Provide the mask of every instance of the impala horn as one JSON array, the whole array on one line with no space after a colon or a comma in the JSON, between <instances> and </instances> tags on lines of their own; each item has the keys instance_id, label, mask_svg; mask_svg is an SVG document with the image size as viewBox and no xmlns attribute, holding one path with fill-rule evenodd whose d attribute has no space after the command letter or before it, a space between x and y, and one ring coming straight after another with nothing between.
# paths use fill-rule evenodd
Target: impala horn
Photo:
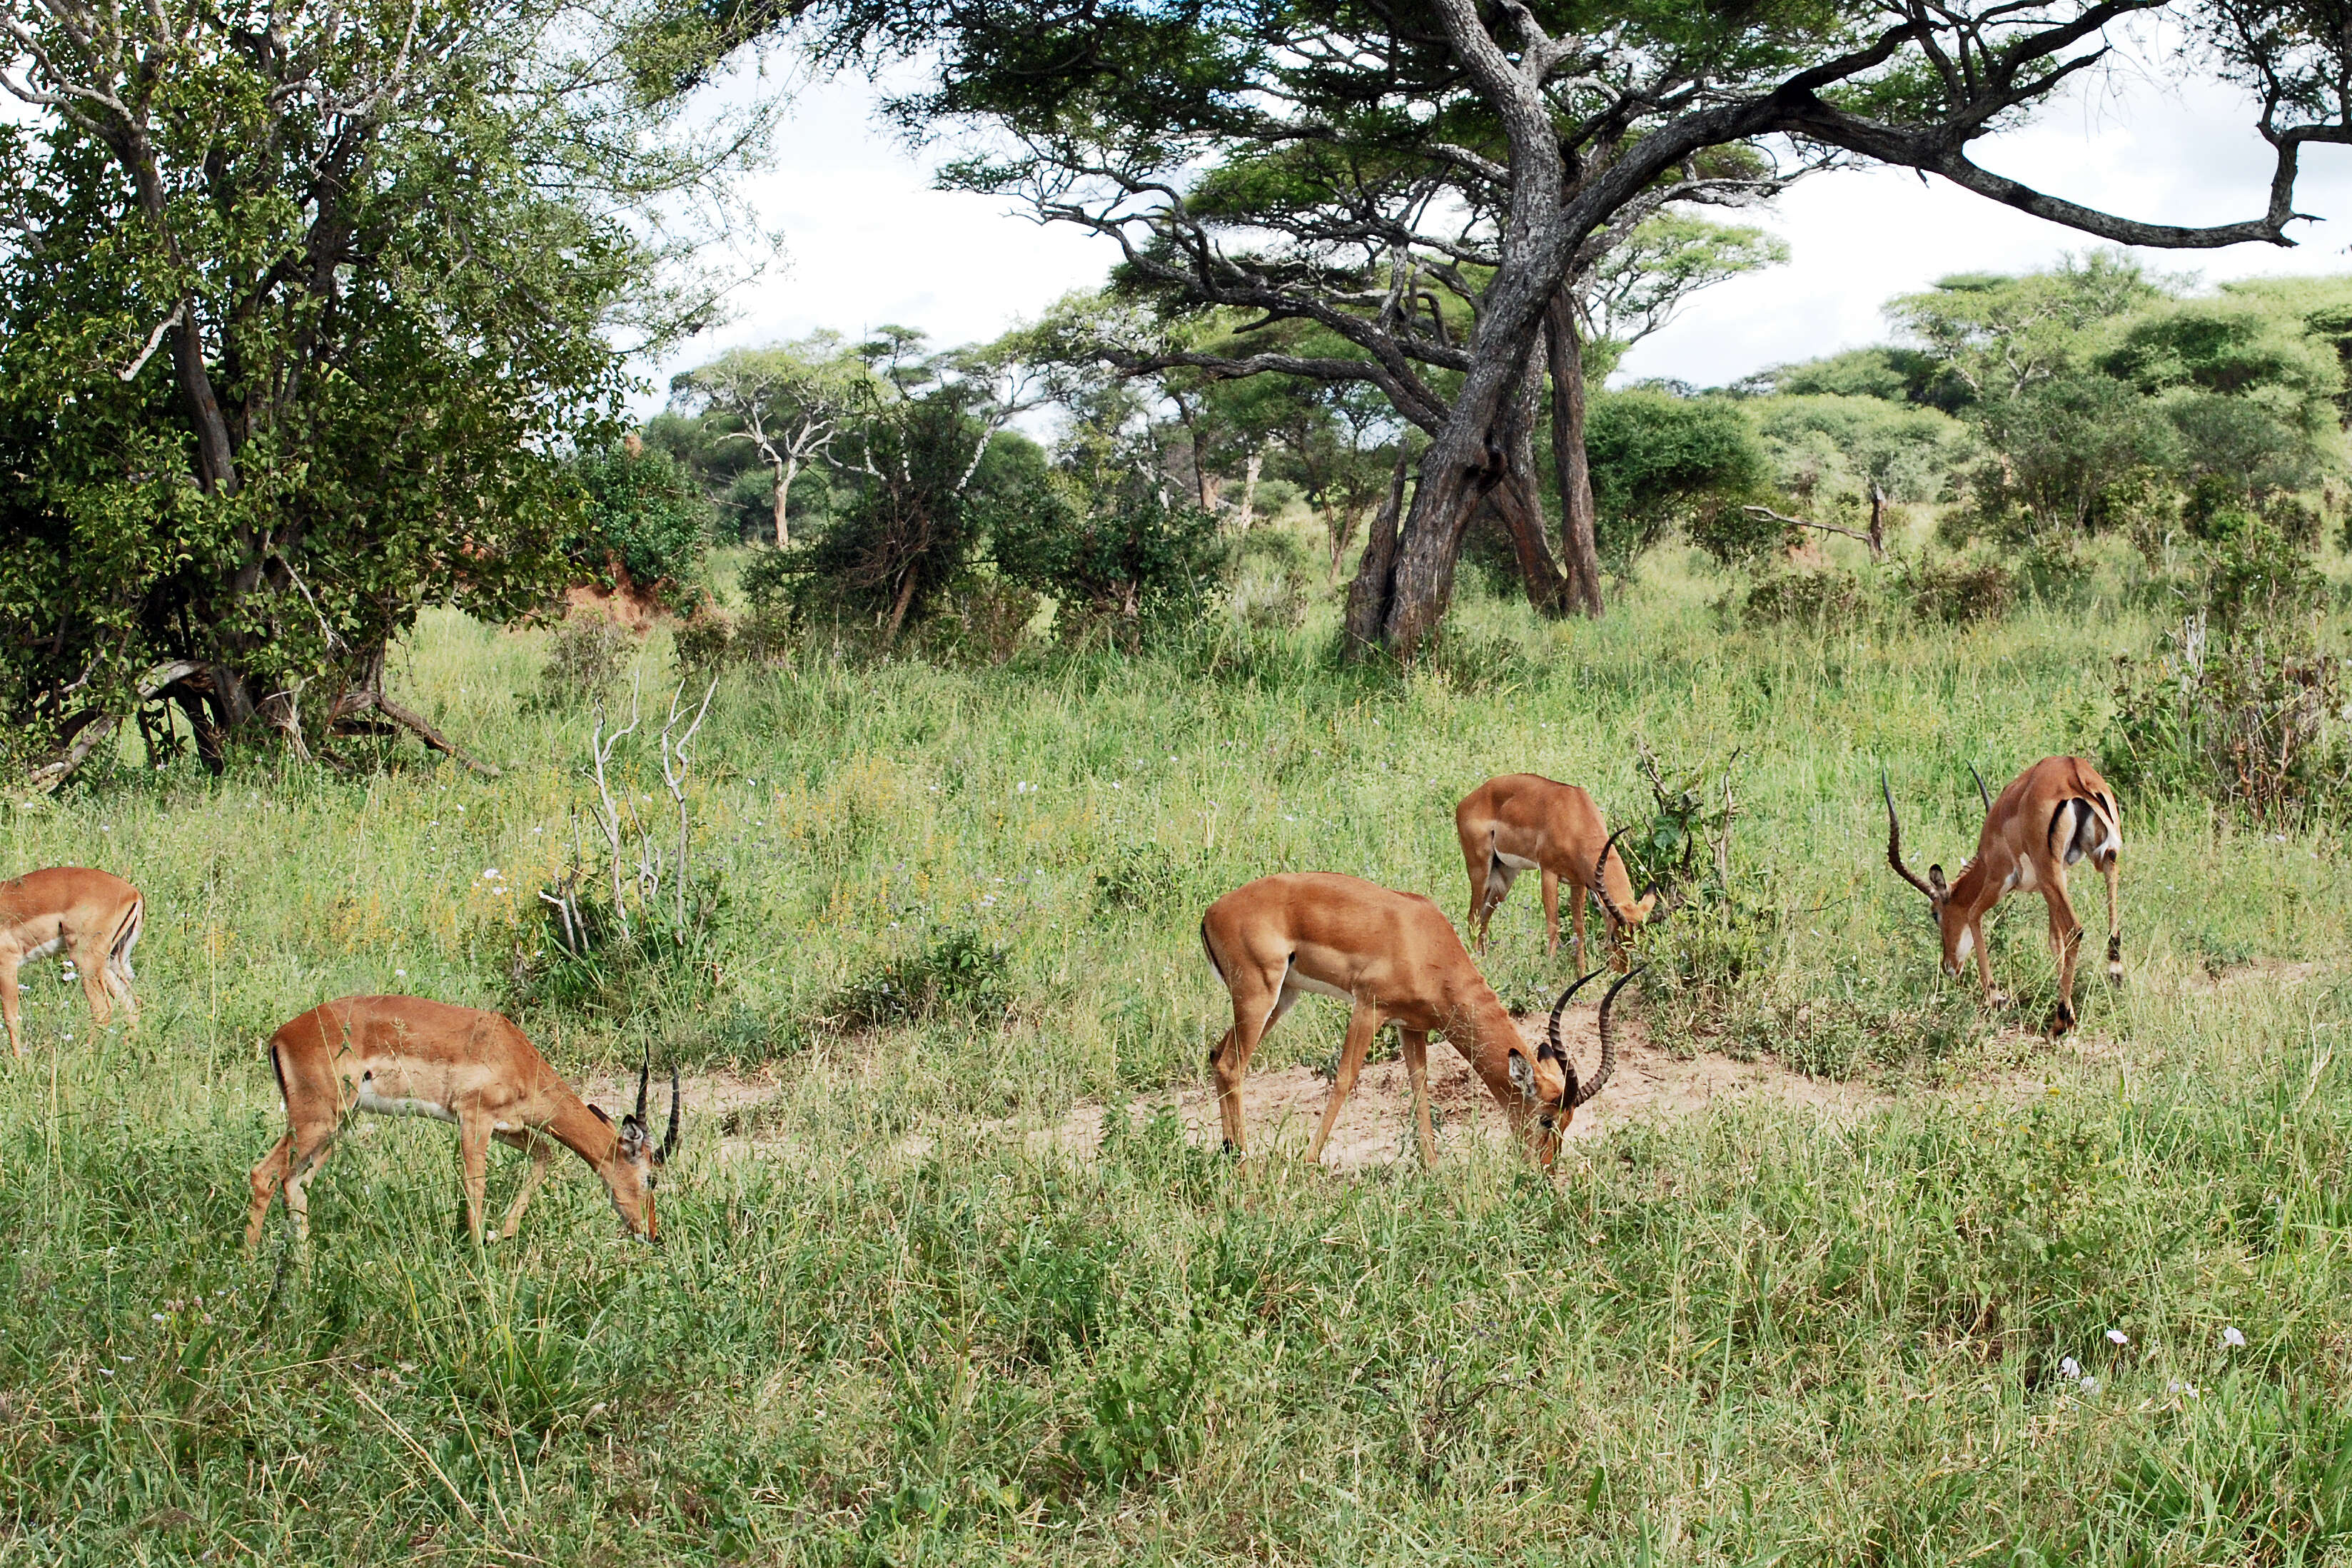
<instances>
[{"instance_id":1,"label":"impala horn","mask_svg":"<svg viewBox=\"0 0 2352 1568\"><path fill-rule=\"evenodd\" d=\"M1934 890L1910 871L1904 862L1900 852L1900 832L1899 822L1885 769L1882 768L1882 789L1887 809L1890 834L1887 852L1888 863L1895 872L1934 904L1937 898Z\"/></svg>"},{"instance_id":2,"label":"impala horn","mask_svg":"<svg viewBox=\"0 0 2352 1568\"><path fill-rule=\"evenodd\" d=\"M667 1131L657 1156L657 1163L665 1163L677 1147L680 1132L682 1091L677 1069L674 1062L672 1072L672 1102Z\"/></svg>"},{"instance_id":3,"label":"impala horn","mask_svg":"<svg viewBox=\"0 0 2352 1568\"><path fill-rule=\"evenodd\" d=\"M641 1134L645 1128L650 1063L650 1049L648 1044L645 1051L634 1111L628 1119L635 1124Z\"/></svg>"},{"instance_id":4,"label":"impala horn","mask_svg":"<svg viewBox=\"0 0 2352 1568\"><path fill-rule=\"evenodd\" d=\"M1610 1024L1612 1008L1620 991L1635 977L1644 972L1646 965L1633 968L1615 981L1605 995L1600 1010L1598 1028L1601 1048L1601 1058L1596 1074L1588 1085L1580 1086L1570 1097L1571 1108L1583 1104L1598 1094L1612 1074L1615 1060L1614 1041Z\"/></svg>"},{"instance_id":5,"label":"impala horn","mask_svg":"<svg viewBox=\"0 0 2352 1568\"><path fill-rule=\"evenodd\" d=\"M1591 972L1575 981L1562 993L1550 1012L1548 1028L1548 1042L1539 1047L1539 1055L1558 1061L1564 1077L1565 1084L1559 1103L1571 1107L1577 1103L1578 1074L1569 1051L1561 1039L1559 1030L1560 1018L1570 998L1581 987L1605 970L1605 966ZM1552 1113L1548 1109L1545 1113L1548 1118ZM1548 1129L1551 1124L1548 1119L1545 1124Z\"/></svg>"},{"instance_id":6,"label":"impala horn","mask_svg":"<svg viewBox=\"0 0 2352 1568\"><path fill-rule=\"evenodd\" d=\"M1992 805L1986 785L1975 765L1970 763L1970 770L1979 792L1980 799L1987 815L1990 815Z\"/></svg>"},{"instance_id":7,"label":"impala horn","mask_svg":"<svg viewBox=\"0 0 2352 1568\"><path fill-rule=\"evenodd\" d=\"M1634 924L1630 912L1617 906L1611 898L1605 884L1605 869L1612 853L1618 853L1622 864L1624 859L1615 847L1618 838L1630 830L1630 822L1612 834L1595 862L1591 889L1610 918L1622 931L1630 931Z\"/></svg>"}]
</instances>

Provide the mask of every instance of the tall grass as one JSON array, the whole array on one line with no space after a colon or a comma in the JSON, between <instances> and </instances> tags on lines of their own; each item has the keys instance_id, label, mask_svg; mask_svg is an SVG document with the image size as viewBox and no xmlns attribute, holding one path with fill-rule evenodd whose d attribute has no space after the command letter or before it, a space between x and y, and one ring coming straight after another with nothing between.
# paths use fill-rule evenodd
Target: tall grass
<instances>
[{"instance_id":1,"label":"tall grass","mask_svg":"<svg viewBox=\"0 0 2352 1568\"><path fill-rule=\"evenodd\" d=\"M1897 1022L1947 1007L1917 901L1884 869L1876 776L1890 770L1916 855L1955 864L1973 844L1972 761L1996 780L2046 752L2096 749L2114 660L2154 630L2121 596L1961 631L1885 625L1825 636L1728 626L1708 607L1717 584L1664 570L1602 624L1538 625L1507 601L1467 602L1447 659L1409 679L1332 666L1327 607L1297 634L1224 632L1167 653L954 670L831 657L724 678L690 789L721 902L691 959L554 991L537 893L568 854L589 716L538 697L541 636L429 616L395 679L499 779L392 747L355 769L121 770L47 809L9 814L7 865L105 864L147 894L141 1030L93 1032L77 987L27 968L29 1059L0 1080L0 1562L2322 1562L2352 1553L2352 1258L2346 1253L2351 886L2336 835L2252 836L2193 800L2126 800L2126 988L2084 985L2084 1046L2035 1049L1975 1026L1924 1043ZM1003 1125L1193 1083L1225 1014L1194 934L1208 898L1271 870L1333 868L1467 904L1449 810L1481 778L1522 768L1586 783L1619 814L1641 804L1634 740L1675 759L1739 754L1734 872L1767 932L1743 1033L1658 996L1652 1021L1667 1045L1788 1046L1771 1020L1836 1015L1853 1046L1799 1064L1873 1074L1892 1098L1859 1120L1744 1103L1575 1146L1549 1182L1489 1148L1341 1177L1278 1154L1231 1165L1146 1116L1087 1161L1033 1153ZM258 1040L320 998L371 989L509 1008L563 1071L615 1070L641 1050L773 1078L753 1150L690 1103L687 1147L663 1187L664 1249L626 1246L583 1174L550 1185L516 1242L478 1252L459 1239L454 1140L432 1124L365 1124L315 1183L311 1252L240 1249L245 1180L281 1119ZM1559 979L1527 887L1496 917L1491 974L1516 1004ZM2002 984L2047 998L2039 901L1996 915ZM1310 1002L1268 1040L1260 1067L1328 1057L1339 1012ZM907 1005L945 955L962 955L985 1005ZM649 814L663 803L648 745L623 748ZM660 636L643 652L648 696L670 679Z\"/></svg>"}]
</instances>

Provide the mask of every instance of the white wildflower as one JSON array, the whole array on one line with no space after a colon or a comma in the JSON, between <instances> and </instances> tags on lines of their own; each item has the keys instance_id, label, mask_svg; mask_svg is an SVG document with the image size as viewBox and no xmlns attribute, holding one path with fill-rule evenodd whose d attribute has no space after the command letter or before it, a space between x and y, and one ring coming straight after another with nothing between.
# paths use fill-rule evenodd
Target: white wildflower
<instances>
[{"instance_id":1,"label":"white wildflower","mask_svg":"<svg viewBox=\"0 0 2352 1568\"><path fill-rule=\"evenodd\" d=\"M2109 1342L2119 1346L2125 1345L2129 1343L2128 1336L2121 1330L2112 1328L2105 1332L2105 1336Z\"/></svg>"},{"instance_id":2,"label":"white wildflower","mask_svg":"<svg viewBox=\"0 0 2352 1568\"><path fill-rule=\"evenodd\" d=\"M2232 1348L2245 1348L2248 1343L2242 1332L2236 1326L2226 1326L2221 1337L2224 1345Z\"/></svg>"},{"instance_id":3,"label":"white wildflower","mask_svg":"<svg viewBox=\"0 0 2352 1568\"><path fill-rule=\"evenodd\" d=\"M2060 1368L2061 1375L2070 1381L2079 1381L2083 1375L2083 1371L2078 1362L2071 1356L2062 1358Z\"/></svg>"}]
</instances>

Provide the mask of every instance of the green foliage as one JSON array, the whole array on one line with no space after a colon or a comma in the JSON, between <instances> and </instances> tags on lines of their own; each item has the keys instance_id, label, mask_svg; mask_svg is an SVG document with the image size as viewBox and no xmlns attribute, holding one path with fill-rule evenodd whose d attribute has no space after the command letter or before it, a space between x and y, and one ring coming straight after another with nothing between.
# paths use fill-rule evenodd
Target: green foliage
<instances>
[{"instance_id":1,"label":"green foliage","mask_svg":"<svg viewBox=\"0 0 2352 1568\"><path fill-rule=\"evenodd\" d=\"M1013 998L1006 983L1008 960L1004 950L973 929L960 927L942 931L924 948L889 958L838 993L826 1011L845 1029L863 1029L944 1019L983 1024L1000 1019Z\"/></svg>"},{"instance_id":2,"label":"green foliage","mask_svg":"<svg viewBox=\"0 0 2352 1568\"><path fill-rule=\"evenodd\" d=\"M1896 502L1932 502L1942 498L1955 471L1968 457L1972 444L1966 425L1932 408L1908 407L1871 396L1815 393L1757 398L1745 403L1770 461L1773 481L1811 516L1843 503L1848 508L1865 500L1874 485Z\"/></svg>"},{"instance_id":3,"label":"green foliage","mask_svg":"<svg viewBox=\"0 0 2352 1568\"><path fill-rule=\"evenodd\" d=\"M0 719L61 734L139 706L139 674L171 659L196 661L205 677L168 687L217 763L222 736L268 722L286 731L320 722L348 686L373 685L383 649L429 603L505 620L540 607L562 583L580 495L557 452L610 438L626 380L613 328L630 314L646 342L667 340L667 250L637 237L643 204L687 192L730 162L583 63L628 20L530 0L461 0L424 13L383 5L289 16L255 5L144 7L108 21L105 44L54 7L27 13L23 36L63 110L36 110L1 133L0 249L0 468L13 476L0 507Z\"/></svg>"},{"instance_id":4,"label":"green foliage","mask_svg":"<svg viewBox=\"0 0 2352 1568\"><path fill-rule=\"evenodd\" d=\"M708 506L677 459L667 452L634 440L575 457L572 473L584 499L578 528L566 541L564 549L575 567L604 588L631 587L678 609L688 609L706 592L704 558L709 538Z\"/></svg>"},{"instance_id":5,"label":"green foliage","mask_svg":"<svg viewBox=\"0 0 2352 1568\"><path fill-rule=\"evenodd\" d=\"M1663 538L1674 523L1732 509L1759 495L1768 472L1764 452L1740 405L1729 400L1681 398L1653 390L1598 393L1591 402L1586 437L1598 516L1598 539L1603 559L1621 572Z\"/></svg>"},{"instance_id":6,"label":"green foliage","mask_svg":"<svg viewBox=\"0 0 2352 1568\"><path fill-rule=\"evenodd\" d=\"M1897 580L1913 613L1926 621L1953 626L2003 619L2021 599L2017 575L1999 561L1956 560L1946 562L1923 558L1903 563Z\"/></svg>"},{"instance_id":7,"label":"green foliage","mask_svg":"<svg viewBox=\"0 0 2352 1568\"><path fill-rule=\"evenodd\" d=\"M1874 603L1867 589L1853 572L1835 568L1804 570L1779 568L1760 574L1744 590L1727 596L1727 610L1736 601L1739 619L1751 629L1792 624L1819 633L1853 627L1871 616Z\"/></svg>"},{"instance_id":8,"label":"green foliage","mask_svg":"<svg viewBox=\"0 0 2352 1568\"><path fill-rule=\"evenodd\" d=\"M2339 820L2352 802L2352 683L2347 683L2345 660L2297 642L2251 635L2209 643L2207 621L2200 615L2163 638L2152 658L2119 660L2114 714L2103 746L2110 777L2119 789L2208 800L2264 828L2297 829L2322 819Z\"/></svg>"},{"instance_id":9,"label":"green foliage","mask_svg":"<svg viewBox=\"0 0 2352 1568\"><path fill-rule=\"evenodd\" d=\"M1215 517L1173 495L1171 484L1139 455L1080 472L1066 489L1050 483L1042 454L1030 446L1016 475L1010 462L991 519L993 558L1006 580L1056 599L1058 625L1065 633L1082 637L1097 631L1131 650L1150 632L1185 626L1198 618L1218 580L1223 553Z\"/></svg>"},{"instance_id":10,"label":"green foliage","mask_svg":"<svg viewBox=\"0 0 2352 1568\"><path fill-rule=\"evenodd\" d=\"M545 661L540 674L541 695L557 706L583 706L611 693L636 641L630 632L609 617L590 612L568 616L555 624L548 639Z\"/></svg>"}]
</instances>

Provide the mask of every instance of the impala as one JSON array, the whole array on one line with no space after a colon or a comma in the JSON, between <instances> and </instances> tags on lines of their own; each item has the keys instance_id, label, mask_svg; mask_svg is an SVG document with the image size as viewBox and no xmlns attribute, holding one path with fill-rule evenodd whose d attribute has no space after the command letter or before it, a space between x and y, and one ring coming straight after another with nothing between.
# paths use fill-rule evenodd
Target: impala
<instances>
[{"instance_id":1,"label":"impala","mask_svg":"<svg viewBox=\"0 0 2352 1568\"><path fill-rule=\"evenodd\" d=\"M23 1058L17 974L23 962L64 950L78 971L96 1024L102 1028L112 1021L112 998L120 995L131 1024L138 1020L131 956L143 923L143 899L131 884L104 871L74 866L36 870L0 885L0 1009L14 1056Z\"/></svg>"},{"instance_id":2,"label":"impala","mask_svg":"<svg viewBox=\"0 0 2352 1568\"><path fill-rule=\"evenodd\" d=\"M1549 952L1556 952L1559 939L1559 893L1563 878L1570 885L1575 957L1584 961L1587 890L1601 900L1618 968L1624 967L1625 927L1650 920L1659 897L1654 890L1636 902L1622 855L1615 852L1601 811L1587 789L1524 772L1493 778L1464 798L1455 810L1457 832L1471 885L1469 923L1477 953L1485 953L1490 919L1522 870L1539 869Z\"/></svg>"},{"instance_id":3,"label":"impala","mask_svg":"<svg viewBox=\"0 0 2352 1568\"><path fill-rule=\"evenodd\" d=\"M1201 934L1210 963L1231 995L1234 1022L1211 1056L1225 1145L1237 1153L1245 1145L1241 1088L1251 1056L1267 1032L1305 992L1347 1000L1353 1009L1328 1102L1307 1157L1317 1162L1364 1063L1372 1038L1386 1022L1396 1021L1412 1089L1420 1151L1426 1166L1436 1160L1427 1081L1427 1038L1441 1031L1452 1041L1507 1114L1514 1134L1525 1137L1531 1120L1538 1128L1528 1145L1538 1165L1550 1166L1574 1110L1601 1092L1614 1065L1608 1009L1625 979L1612 988L1601 1011L1601 1061L1592 1080L1581 1083L1559 1035L1559 1019L1569 998L1592 974L1568 988L1552 1011L1549 1037L1529 1059L1517 1026L1440 910L1430 900L1338 873L1276 874L1248 883L1213 902L1203 917Z\"/></svg>"},{"instance_id":4,"label":"impala","mask_svg":"<svg viewBox=\"0 0 2352 1568\"><path fill-rule=\"evenodd\" d=\"M658 1147L651 1142L646 1113L650 1056L641 1069L635 1109L616 1126L602 1110L586 1103L553 1071L517 1027L502 1015L404 996L350 997L315 1008L278 1029L268 1049L285 1103L290 1129L253 1168L247 1242L257 1245L272 1198L282 1185L295 1237L308 1237L307 1186L325 1160L344 1118L353 1112L422 1116L455 1123L458 1129L467 1231L477 1244L483 1239L488 1146L492 1138L533 1156L520 1193L505 1214L499 1236L510 1239L561 1145L577 1154L604 1180L625 1229L650 1241L658 1239L654 1198L656 1176L676 1146L679 1133L680 1091L676 1071L667 1131Z\"/></svg>"},{"instance_id":5,"label":"impala","mask_svg":"<svg viewBox=\"0 0 2352 1568\"><path fill-rule=\"evenodd\" d=\"M2011 781L1997 799L1989 800L1976 852L1948 884L1941 865L1931 863L1925 882L1911 872L1901 858L1900 828L1888 781L1881 777L1889 819L1888 862L1894 871L1927 898L1941 936L1943 971L1957 978L1972 954L1987 1000L1995 997L1982 924L1985 915L2010 891L2039 891L2047 903L2050 942L2059 967L2060 999L2052 1021L2052 1033L2063 1033L2077 1021L2072 999L2083 929L2068 898L2066 867L2087 858L2105 877L2110 932L2107 947L2107 978L2121 982L2119 890L2120 819L2115 794L2092 764L2079 758L2052 757L2035 763Z\"/></svg>"}]
</instances>

